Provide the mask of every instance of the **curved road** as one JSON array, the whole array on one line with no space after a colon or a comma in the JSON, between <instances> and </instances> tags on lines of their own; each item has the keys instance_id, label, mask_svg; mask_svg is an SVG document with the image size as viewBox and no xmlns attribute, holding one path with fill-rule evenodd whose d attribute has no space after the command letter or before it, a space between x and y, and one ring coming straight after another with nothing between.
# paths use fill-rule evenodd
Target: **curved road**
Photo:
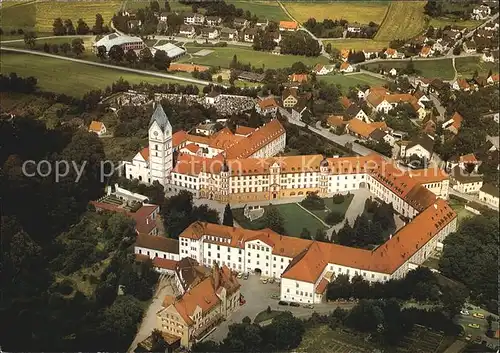
<instances>
[{"instance_id":1,"label":"curved road","mask_svg":"<svg viewBox=\"0 0 500 353\"><path fill-rule=\"evenodd\" d=\"M41 56L80 63L88 65L102 67L122 71L130 72L138 74L170 79L187 82L193 84L197 84L207 86L211 84L216 85L226 88L228 86L221 85L214 82L206 81L192 78L182 77L170 74L163 73L118 66L103 63L87 61L85 60L67 57L41 52L16 48L12 48L0 46L0 50Z\"/></svg>"}]
</instances>

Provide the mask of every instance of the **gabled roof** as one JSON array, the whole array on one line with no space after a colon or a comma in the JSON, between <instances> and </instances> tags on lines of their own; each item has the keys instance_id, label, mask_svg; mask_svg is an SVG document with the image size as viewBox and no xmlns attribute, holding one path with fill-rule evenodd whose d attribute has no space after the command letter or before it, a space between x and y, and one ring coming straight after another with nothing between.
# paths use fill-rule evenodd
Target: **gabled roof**
<instances>
[{"instance_id":1,"label":"gabled roof","mask_svg":"<svg viewBox=\"0 0 500 353\"><path fill-rule=\"evenodd\" d=\"M491 184L487 183L484 183L480 190L481 191L497 198L499 198L500 196L499 188Z\"/></svg>"},{"instance_id":2,"label":"gabled roof","mask_svg":"<svg viewBox=\"0 0 500 353\"><path fill-rule=\"evenodd\" d=\"M179 241L175 239L169 238L162 236L158 236L143 234L137 236L135 246L149 249L161 251L174 254L179 254Z\"/></svg>"},{"instance_id":3,"label":"gabled roof","mask_svg":"<svg viewBox=\"0 0 500 353\"><path fill-rule=\"evenodd\" d=\"M92 121L89 127L89 130L97 133L101 131L104 126L104 124L102 122L98 121Z\"/></svg>"},{"instance_id":4,"label":"gabled roof","mask_svg":"<svg viewBox=\"0 0 500 353\"><path fill-rule=\"evenodd\" d=\"M280 21L279 26L280 28L289 29L297 29L298 27L298 26L297 22L293 21Z\"/></svg>"},{"instance_id":5,"label":"gabled roof","mask_svg":"<svg viewBox=\"0 0 500 353\"><path fill-rule=\"evenodd\" d=\"M157 104L154 112L152 116L151 117L149 126L151 127L155 122L156 122L160 128L164 133L166 129L172 130L172 127L166 114L163 109L161 104Z\"/></svg>"},{"instance_id":6,"label":"gabled roof","mask_svg":"<svg viewBox=\"0 0 500 353\"><path fill-rule=\"evenodd\" d=\"M434 140L429 136L425 134L424 134L412 140L407 146L407 150L415 146L419 145L429 152L430 153L432 153L434 145Z\"/></svg>"}]
</instances>

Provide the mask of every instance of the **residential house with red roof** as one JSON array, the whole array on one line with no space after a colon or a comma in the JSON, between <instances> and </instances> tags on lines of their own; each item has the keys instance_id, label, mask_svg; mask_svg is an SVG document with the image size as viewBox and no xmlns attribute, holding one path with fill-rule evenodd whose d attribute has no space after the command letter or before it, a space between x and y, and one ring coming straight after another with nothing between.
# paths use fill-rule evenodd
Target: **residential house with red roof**
<instances>
[{"instance_id":1,"label":"residential house with red roof","mask_svg":"<svg viewBox=\"0 0 500 353\"><path fill-rule=\"evenodd\" d=\"M278 109L278 104L275 99L274 97L269 97L261 99L260 99L256 102L255 106L256 112L264 116L268 116L275 117L277 113Z\"/></svg>"},{"instance_id":2,"label":"residential house with red roof","mask_svg":"<svg viewBox=\"0 0 500 353\"><path fill-rule=\"evenodd\" d=\"M466 80L462 78L459 78L453 82L452 87L455 90L461 91L465 91L466 92L471 90L471 88L470 84Z\"/></svg>"},{"instance_id":3,"label":"residential house with red roof","mask_svg":"<svg viewBox=\"0 0 500 353\"><path fill-rule=\"evenodd\" d=\"M89 132L93 132L97 134L99 136L106 134L107 130L105 124L99 121L92 121L90 125L89 126Z\"/></svg>"},{"instance_id":4,"label":"residential house with red roof","mask_svg":"<svg viewBox=\"0 0 500 353\"><path fill-rule=\"evenodd\" d=\"M347 62L343 62L340 64L339 71L341 72L348 73L352 73L354 71L354 67Z\"/></svg>"},{"instance_id":5,"label":"residential house with red roof","mask_svg":"<svg viewBox=\"0 0 500 353\"><path fill-rule=\"evenodd\" d=\"M294 21L280 21L279 26L279 30L282 31L296 31L298 28L298 23Z\"/></svg>"},{"instance_id":6,"label":"residential house with red roof","mask_svg":"<svg viewBox=\"0 0 500 353\"><path fill-rule=\"evenodd\" d=\"M333 67L331 65L317 64L316 64L312 71L314 73L317 75L326 75L331 72L333 71Z\"/></svg>"},{"instance_id":7,"label":"residential house with red roof","mask_svg":"<svg viewBox=\"0 0 500 353\"><path fill-rule=\"evenodd\" d=\"M442 124L442 128L447 130L456 135L457 135L462 126L463 118L458 112L455 112L453 116L448 120Z\"/></svg>"}]
</instances>

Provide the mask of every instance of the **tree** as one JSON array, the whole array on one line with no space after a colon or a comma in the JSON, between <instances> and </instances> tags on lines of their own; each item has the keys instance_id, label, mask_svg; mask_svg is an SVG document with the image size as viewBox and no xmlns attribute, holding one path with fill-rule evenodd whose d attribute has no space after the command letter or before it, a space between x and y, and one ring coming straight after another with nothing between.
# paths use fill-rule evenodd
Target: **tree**
<instances>
[{"instance_id":1,"label":"tree","mask_svg":"<svg viewBox=\"0 0 500 353\"><path fill-rule=\"evenodd\" d=\"M133 64L137 62L138 61L138 57L134 50L133 49L129 49L126 53L125 55L125 59L128 63Z\"/></svg>"},{"instance_id":2,"label":"tree","mask_svg":"<svg viewBox=\"0 0 500 353\"><path fill-rule=\"evenodd\" d=\"M72 52L79 56L85 51L84 44L83 40L80 38L76 38L72 40L71 47Z\"/></svg>"},{"instance_id":3,"label":"tree","mask_svg":"<svg viewBox=\"0 0 500 353\"><path fill-rule=\"evenodd\" d=\"M285 233L284 224L284 219L277 208L275 206L271 205L266 208L264 218L264 223L266 226L268 228L279 234L283 234Z\"/></svg>"},{"instance_id":4,"label":"tree","mask_svg":"<svg viewBox=\"0 0 500 353\"><path fill-rule=\"evenodd\" d=\"M66 32L67 35L72 35L76 34L76 32L73 24L71 19L68 19L64 20L64 25Z\"/></svg>"},{"instance_id":5,"label":"tree","mask_svg":"<svg viewBox=\"0 0 500 353\"><path fill-rule=\"evenodd\" d=\"M330 211L325 218L325 222L330 225L335 225L343 221L344 217L344 216L342 213L334 211Z\"/></svg>"},{"instance_id":6,"label":"tree","mask_svg":"<svg viewBox=\"0 0 500 353\"><path fill-rule=\"evenodd\" d=\"M49 53L50 51L50 47L48 43L44 43L43 50L44 52Z\"/></svg>"},{"instance_id":7,"label":"tree","mask_svg":"<svg viewBox=\"0 0 500 353\"><path fill-rule=\"evenodd\" d=\"M170 65L171 60L170 58L165 51L161 50L156 50L155 54L154 55L154 66L159 70L167 70Z\"/></svg>"},{"instance_id":8,"label":"tree","mask_svg":"<svg viewBox=\"0 0 500 353\"><path fill-rule=\"evenodd\" d=\"M71 44L69 43L62 43L60 46L61 51L65 54L67 54L71 49Z\"/></svg>"},{"instance_id":9,"label":"tree","mask_svg":"<svg viewBox=\"0 0 500 353\"><path fill-rule=\"evenodd\" d=\"M232 211L230 206L229 203L225 206L225 208L223 218L223 225L230 226L232 227L234 224Z\"/></svg>"},{"instance_id":10,"label":"tree","mask_svg":"<svg viewBox=\"0 0 500 353\"><path fill-rule=\"evenodd\" d=\"M168 345L163 336L160 330L156 329L154 329L151 334L152 342L151 352L165 352L168 347Z\"/></svg>"},{"instance_id":11,"label":"tree","mask_svg":"<svg viewBox=\"0 0 500 353\"><path fill-rule=\"evenodd\" d=\"M169 1L167 0L164 3L164 8L165 12L171 12L171 8L169 4Z\"/></svg>"},{"instance_id":12,"label":"tree","mask_svg":"<svg viewBox=\"0 0 500 353\"><path fill-rule=\"evenodd\" d=\"M125 53L122 47L118 45L115 45L111 47L108 53L108 57L113 61L117 63L119 63L122 61L123 61Z\"/></svg>"},{"instance_id":13,"label":"tree","mask_svg":"<svg viewBox=\"0 0 500 353\"><path fill-rule=\"evenodd\" d=\"M85 35L89 33L90 30L89 27L84 20L80 18L77 23L76 33L81 35Z\"/></svg>"},{"instance_id":14,"label":"tree","mask_svg":"<svg viewBox=\"0 0 500 353\"><path fill-rule=\"evenodd\" d=\"M443 306L443 310L449 317L451 320L455 316L460 313L460 311L463 307L468 296L468 292L465 288L449 286L443 293L441 298Z\"/></svg>"},{"instance_id":15,"label":"tree","mask_svg":"<svg viewBox=\"0 0 500 353\"><path fill-rule=\"evenodd\" d=\"M303 335L305 331L304 324L300 319L295 317L289 312L284 312L284 313L274 318L271 324L264 327L264 336L269 340L267 343L272 345L276 351L288 351L295 348L300 344Z\"/></svg>"},{"instance_id":16,"label":"tree","mask_svg":"<svg viewBox=\"0 0 500 353\"><path fill-rule=\"evenodd\" d=\"M305 199L300 202L301 205L306 208L310 210L324 210L325 206L325 204L324 200L315 193L312 192L307 195Z\"/></svg>"},{"instance_id":17,"label":"tree","mask_svg":"<svg viewBox=\"0 0 500 353\"><path fill-rule=\"evenodd\" d=\"M494 320L493 316L492 315L488 315L486 318L487 322L487 327L486 336L493 338L494 334L494 332L492 328L492 324Z\"/></svg>"},{"instance_id":18,"label":"tree","mask_svg":"<svg viewBox=\"0 0 500 353\"><path fill-rule=\"evenodd\" d=\"M61 18L56 18L53 23L53 34L57 36L65 35L66 33L66 29Z\"/></svg>"},{"instance_id":19,"label":"tree","mask_svg":"<svg viewBox=\"0 0 500 353\"><path fill-rule=\"evenodd\" d=\"M97 48L96 56L102 60L105 60L107 57L107 51L105 46L103 45L102 45L98 47Z\"/></svg>"},{"instance_id":20,"label":"tree","mask_svg":"<svg viewBox=\"0 0 500 353\"><path fill-rule=\"evenodd\" d=\"M144 48L140 50L142 51L139 52L139 56L141 63L148 64L152 64L153 60L153 56L149 48L147 47Z\"/></svg>"},{"instance_id":21,"label":"tree","mask_svg":"<svg viewBox=\"0 0 500 353\"><path fill-rule=\"evenodd\" d=\"M95 17L95 23L92 29L92 32L96 35L102 34L104 29L103 27L104 23L104 21L102 15L99 13L97 13Z\"/></svg>"},{"instance_id":22,"label":"tree","mask_svg":"<svg viewBox=\"0 0 500 353\"><path fill-rule=\"evenodd\" d=\"M159 1L154 0L150 2L150 7L151 11L155 12L156 13L160 11L160 6L158 2Z\"/></svg>"},{"instance_id":23,"label":"tree","mask_svg":"<svg viewBox=\"0 0 500 353\"><path fill-rule=\"evenodd\" d=\"M307 228L303 228L300 234L300 238L303 239L313 240L312 239L310 232Z\"/></svg>"},{"instance_id":24,"label":"tree","mask_svg":"<svg viewBox=\"0 0 500 353\"><path fill-rule=\"evenodd\" d=\"M51 45L51 49L52 53L57 54L59 51L59 46L55 43Z\"/></svg>"},{"instance_id":25,"label":"tree","mask_svg":"<svg viewBox=\"0 0 500 353\"><path fill-rule=\"evenodd\" d=\"M314 240L316 241L323 242L328 242L328 239L327 239L325 230L321 228L318 228L316 232Z\"/></svg>"},{"instance_id":26,"label":"tree","mask_svg":"<svg viewBox=\"0 0 500 353\"><path fill-rule=\"evenodd\" d=\"M35 32L31 31L24 34L24 40L25 44L28 48L33 49L35 46L36 39L37 37Z\"/></svg>"}]
</instances>

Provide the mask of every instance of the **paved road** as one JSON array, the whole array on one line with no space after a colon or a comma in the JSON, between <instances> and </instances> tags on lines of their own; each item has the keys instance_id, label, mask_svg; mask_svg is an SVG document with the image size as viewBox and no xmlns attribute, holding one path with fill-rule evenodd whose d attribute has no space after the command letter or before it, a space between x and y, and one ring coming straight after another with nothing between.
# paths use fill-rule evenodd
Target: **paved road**
<instances>
[{"instance_id":1,"label":"paved road","mask_svg":"<svg viewBox=\"0 0 500 353\"><path fill-rule=\"evenodd\" d=\"M344 220L338 224L332 227L326 231L328 239L330 239L333 231L338 231L344 226L346 219L351 226L352 226L359 215L363 212L366 199L367 199L373 196L367 188L366 189L360 188L360 189L349 192L354 195L354 196L345 214Z\"/></svg>"},{"instance_id":2,"label":"paved road","mask_svg":"<svg viewBox=\"0 0 500 353\"><path fill-rule=\"evenodd\" d=\"M173 79L178 81L182 81L187 82L193 84L197 84L206 86L210 84L217 85L227 88L227 86L221 85L217 83L191 78L156 72L112 65L103 63L87 61L85 60L67 57L41 52L29 50L5 47L0 45L0 50L35 55L54 58L57 59L75 62L93 66L105 67L106 68L135 73L137 74L153 76L162 78Z\"/></svg>"},{"instance_id":3,"label":"paved road","mask_svg":"<svg viewBox=\"0 0 500 353\"><path fill-rule=\"evenodd\" d=\"M174 295L173 290L168 280L164 277L162 277L158 285L158 289L153 299L144 316L138 331L134 340L129 348L128 352L133 352L137 346L137 344L145 339L150 335L153 330L157 328L157 320L156 313L162 308L162 304L164 299L166 295Z\"/></svg>"}]
</instances>

